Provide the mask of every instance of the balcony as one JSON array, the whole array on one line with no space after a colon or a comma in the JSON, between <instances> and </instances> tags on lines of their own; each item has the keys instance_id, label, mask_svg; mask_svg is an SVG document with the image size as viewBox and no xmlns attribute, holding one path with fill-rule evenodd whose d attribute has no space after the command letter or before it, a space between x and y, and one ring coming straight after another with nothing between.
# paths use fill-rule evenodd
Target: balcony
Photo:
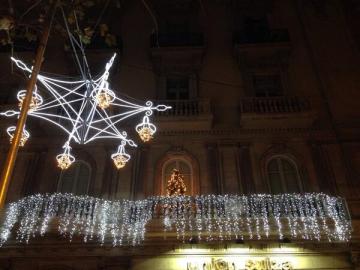
<instances>
[{"instance_id":1,"label":"balcony","mask_svg":"<svg viewBox=\"0 0 360 270\"><path fill-rule=\"evenodd\" d=\"M144 200L130 201L112 201L86 196L79 196L58 193L29 196L11 204L0 220L2 231L0 238L0 245L8 242L27 241L36 236L50 237L59 234L71 240L102 244L111 242L114 246L121 245L138 245L148 241L152 243L156 241L169 243L180 241L216 241L221 242L229 240L254 241L276 241L280 239L303 242L308 241L319 242L347 242L351 236L351 222L346 203L343 198L330 196L320 193L271 195L267 194L239 195L211 195L167 197L151 197Z\"/></svg>"},{"instance_id":2,"label":"balcony","mask_svg":"<svg viewBox=\"0 0 360 270\"><path fill-rule=\"evenodd\" d=\"M195 100L156 100L156 104L164 104L172 107L173 109L162 112L155 112L157 122L160 130L164 131L169 130L203 130L210 129L212 125L213 116L211 112L210 100L197 99Z\"/></svg>"},{"instance_id":3,"label":"balcony","mask_svg":"<svg viewBox=\"0 0 360 270\"><path fill-rule=\"evenodd\" d=\"M314 120L314 116L312 112L310 103L306 98L300 97L269 97L265 98L255 97L242 98L240 102L241 124L244 127L252 128L259 127L280 127L286 125L288 127L309 127Z\"/></svg>"}]
</instances>

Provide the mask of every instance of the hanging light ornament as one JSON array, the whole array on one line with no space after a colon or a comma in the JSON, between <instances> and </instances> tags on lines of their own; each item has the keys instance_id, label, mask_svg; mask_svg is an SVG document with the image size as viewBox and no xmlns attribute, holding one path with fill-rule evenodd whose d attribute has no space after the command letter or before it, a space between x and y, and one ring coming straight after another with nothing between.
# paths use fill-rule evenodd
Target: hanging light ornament
<instances>
[{"instance_id":1,"label":"hanging light ornament","mask_svg":"<svg viewBox=\"0 0 360 270\"><path fill-rule=\"evenodd\" d=\"M136 130L138 133L140 137L143 142L147 142L151 140L152 139L154 134L156 131L156 127L154 124L150 123L149 117L148 116L144 116L143 119L142 123L141 123L136 126Z\"/></svg>"},{"instance_id":2,"label":"hanging light ornament","mask_svg":"<svg viewBox=\"0 0 360 270\"><path fill-rule=\"evenodd\" d=\"M62 147L64 148L64 152L63 153L56 156L57 164L58 162L58 167L64 170L68 169L75 160L75 157L70 154L71 147L70 147L68 142Z\"/></svg>"},{"instance_id":3,"label":"hanging light ornament","mask_svg":"<svg viewBox=\"0 0 360 270\"><path fill-rule=\"evenodd\" d=\"M123 168L130 159L130 155L125 152L125 146L126 142L122 141L118 148L117 152L111 155L111 157L117 169L119 169Z\"/></svg>"},{"instance_id":4,"label":"hanging light ornament","mask_svg":"<svg viewBox=\"0 0 360 270\"><path fill-rule=\"evenodd\" d=\"M115 95L113 91L109 89L109 83L105 80L104 80L99 88L100 89L98 89L94 91L95 95L94 98L98 106L102 109L107 109L114 100L115 99Z\"/></svg>"},{"instance_id":5,"label":"hanging light ornament","mask_svg":"<svg viewBox=\"0 0 360 270\"><path fill-rule=\"evenodd\" d=\"M35 86L30 103L29 108L29 112L35 111L42 103L43 105L43 100L41 96L37 93L37 87L35 84ZM19 101L18 105L20 110L22 109L22 106L26 96L26 90L22 90L18 92L17 97L18 101Z\"/></svg>"},{"instance_id":6,"label":"hanging light ornament","mask_svg":"<svg viewBox=\"0 0 360 270\"><path fill-rule=\"evenodd\" d=\"M98 139L117 139L121 141L120 145L117 152L111 156L117 168L123 168L130 158L130 154L125 153L124 145L128 145L133 147L137 146L134 141L128 138L126 132L120 129L119 124L130 117L139 114L144 114L143 122L135 127L142 140L147 141L151 139L156 130L155 126L149 122L149 116L155 111L165 111L172 108L170 106L162 105L155 105L150 101L145 102L145 104L137 104L124 99L116 95L109 87L108 79L109 75L109 71L113 64L116 54L114 54L110 61L106 64L104 73L97 77L85 76L78 80L64 80L57 78L48 77L40 74L37 77L38 82L42 84L43 88L46 93L47 99L43 100L41 96L37 93L36 87L32 98L28 115L37 118L47 121L63 130L68 136L63 153L55 156L59 166L62 170L69 168L75 159L70 153L70 143L76 143L84 145ZM22 61L11 58L18 67L26 72L31 73L32 69L25 65ZM19 117L21 111L11 110L0 113L0 115L8 117ZM27 93L23 90L18 93L19 107L21 108ZM110 115L104 110L111 105L116 106L117 112ZM29 137L29 133L24 130L21 143L23 146ZM12 138L15 128L11 126L8 130L8 135Z\"/></svg>"},{"instance_id":7,"label":"hanging light ornament","mask_svg":"<svg viewBox=\"0 0 360 270\"><path fill-rule=\"evenodd\" d=\"M30 137L30 133L24 127L21 136L19 145L22 147L23 147L29 138ZM16 127L17 126L11 126L7 128L7 132L10 138L10 142L11 144L15 133Z\"/></svg>"}]
</instances>

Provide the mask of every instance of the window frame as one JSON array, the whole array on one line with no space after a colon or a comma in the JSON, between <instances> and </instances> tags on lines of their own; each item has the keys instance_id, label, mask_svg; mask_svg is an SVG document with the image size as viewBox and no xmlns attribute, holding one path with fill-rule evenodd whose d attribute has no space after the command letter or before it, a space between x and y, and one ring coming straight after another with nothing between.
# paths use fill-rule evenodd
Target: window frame
<instances>
[{"instance_id":1,"label":"window frame","mask_svg":"<svg viewBox=\"0 0 360 270\"><path fill-rule=\"evenodd\" d=\"M83 160L76 160L72 166L78 165L79 164L84 165L89 169L89 173L87 186L86 189L85 194L79 194L81 195L85 195L89 193L90 185L92 174L92 169L91 165L87 162ZM79 179L80 170L80 166L77 166L74 176L74 180L72 185L71 192L73 194L78 195L80 195L76 193L76 190ZM61 171L58 182L57 188L57 192L62 192L61 190L63 175L67 172Z\"/></svg>"},{"instance_id":2,"label":"window frame","mask_svg":"<svg viewBox=\"0 0 360 270\"><path fill-rule=\"evenodd\" d=\"M282 159L288 162L294 167L296 174L296 180L298 185L299 193L303 193L304 192L304 188L303 183L297 163L292 159L287 156L281 155L275 155L270 158L267 161L265 165L265 170L268 189L272 194L273 192L271 186L270 179L269 175L270 175L268 167L270 162L274 160L276 160L277 165L279 170L279 174L281 183L281 189L282 189L281 193L290 193L287 189L287 184L285 176L285 171L283 167L283 165L281 161Z\"/></svg>"}]
</instances>

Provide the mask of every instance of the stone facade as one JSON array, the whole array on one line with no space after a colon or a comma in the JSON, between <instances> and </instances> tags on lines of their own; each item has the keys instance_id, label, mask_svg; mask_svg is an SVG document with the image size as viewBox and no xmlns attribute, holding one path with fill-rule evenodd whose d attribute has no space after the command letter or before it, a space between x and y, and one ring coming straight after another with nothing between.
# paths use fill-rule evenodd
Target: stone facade
<instances>
[{"instance_id":1,"label":"stone facade","mask_svg":"<svg viewBox=\"0 0 360 270\"><path fill-rule=\"evenodd\" d=\"M131 151L132 161L121 171L116 170L110 158L115 146L113 142L100 141L84 147L74 145L74 155L90 166L88 195L112 199L141 199L153 195L164 195L165 167L173 161L180 161L190 167L188 195L207 194L238 194L265 193L274 191L268 165L275 158L280 171L284 160L290 161L295 169L299 192L322 192L345 197L352 217L354 230L351 242L344 244L314 243L298 243L284 244L254 241L234 244L181 245L176 242L158 241L139 247L102 247L76 242L70 243L54 238L28 244L11 244L0 249L0 269L234 269L290 269L290 265L295 269L359 269L359 239L360 126L360 113L358 109L360 67L359 48L356 44L359 34L353 26L359 8L349 9L348 1L332 0L313 0L207 1L175 1L170 7L168 1L154 0L150 6L157 20L158 34L154 42L154 22L141 1L124 1L119 18L113 26L121 37L123 46L111 76L111 85L114 90L140 100L149 99L172 105L173 111L160 113L153 118L159 129L154 140ZM6 201L11 202L30 194L59 191L61 173L56 167L55 156L60 150L65 136L44 122L30 119L27 125L32 137L20 152ZM15 107L15 92L26 83L23 76L11 68L8 53L0 53L1 71L1 108ZM56 36L52 36L46 53L43 70L47 72L74 75L75 71L72 57L63 51ZM113 50L88 50L89 63L97 70L104 65ZM5 129L13 120L1 119L0 165L4 160L9 146ZM33 52L18 52L17 56L30 63ZM219 266L212 265L211 258L225 260L226 264ZM286 182L280 188L288 192L284 170L278 177ZM188 25L182 31L168 25ZM185 97L170 98L170 90ZM134 138L133 124L125 128ZM171 89L169 78L175 78L175 90ZM186 86L181 86L179 78L187 81Z\"/></svg>"}]
</instances>

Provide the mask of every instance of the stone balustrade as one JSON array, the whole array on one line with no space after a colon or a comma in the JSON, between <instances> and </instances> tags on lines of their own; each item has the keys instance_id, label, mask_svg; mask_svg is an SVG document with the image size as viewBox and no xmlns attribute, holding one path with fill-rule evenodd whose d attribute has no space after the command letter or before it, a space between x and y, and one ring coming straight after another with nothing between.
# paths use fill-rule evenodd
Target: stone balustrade
<instances>
[{"instance_id":1,"label":"stone balustrade","mask_svg":"<svg viewBox=\"0 0 360 270\"><path fill-rule=\"evenodd\" d=\"M310 110L310 105L309 101L305 98L301 97L250 97L241 99L240 104L240 109L241 113L246 113L267 114L280 113L284 114L291 113L296 113L308 111Z\"/></svg>"}]
</instances>

